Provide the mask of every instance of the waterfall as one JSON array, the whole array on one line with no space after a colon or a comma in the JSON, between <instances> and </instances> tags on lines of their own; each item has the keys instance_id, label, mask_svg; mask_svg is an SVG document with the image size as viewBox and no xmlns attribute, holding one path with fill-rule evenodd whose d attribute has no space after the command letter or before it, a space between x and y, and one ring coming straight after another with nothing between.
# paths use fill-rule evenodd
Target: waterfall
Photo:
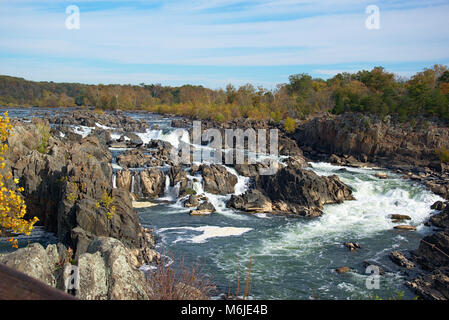
<instances>
[{"instance_id":1,"label":"waterfall","mask_svg":"<svg viewBox=\"0 0 449 320\"><path fill-rule=\"evenodd\" d=\"M116 179L116 173L113 173L112 182L113 189L116 189L117 188Z\"/></svg>"}]
</instances>

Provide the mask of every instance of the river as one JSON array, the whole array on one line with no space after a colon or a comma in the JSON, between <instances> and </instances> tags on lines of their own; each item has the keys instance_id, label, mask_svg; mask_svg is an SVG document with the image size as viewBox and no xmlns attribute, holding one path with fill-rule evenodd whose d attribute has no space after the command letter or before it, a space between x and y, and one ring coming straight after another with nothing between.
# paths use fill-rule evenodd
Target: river
<instances>
[{"instance_id":1,"label":"river","mask_svg":"<svg viewBox=\"0 0 449 320\"><path fill-rule=\"evenodd\" d=\"M375 178L376 169L346 168L325 163L311 163L311 169L320 175L336 174L353 189L354 201L346 201L342 204L326 205L322 216L314 219L291 218L261 214L253 215L237 212L225 207L225 202L232 195L220 196L205 193L218 211L208 216L189 216L189 209L184 208L176 197L176 188L167 188L164 197L156 202L156 206L138 209L142 224L155 230L158 239L157 249L190 263L200 263L203 270L217 286L219 292L227 292L229 287L235 290L237 274L240 264L240 278L242 282L251 256L252 263L250 299L368 299L373 294L386 299L400 291L404 292L404 298L410 299L415 296L404 284L405 275L389 260L388 255L392 250L413 250L417 248L422 237L432 231L422 224L432 212L430 205L442 198L431 193L418 183L403 179L394 173L386 171L390 179ZM136 118L145 118L151 125L158 124L161 130L150 130L140 135L145 142L155 138L173 142L172 130L169 119L158 116L129 113ZM379 289L369 289L366 284L369 274L365 273L364 260L374 261L387 272L381 277ZM393 229L390 214L407 214L413 219L409 223L417 227L417 232L403 232ZM31 238L23 237L20 241L21 247L31 240L48 244L55 240L39 228L40 234ZM26 111L19 109L9 109L11 117L29 117L42 115L42 110ZM243 193L248 188L248 178L239 176L235 194ZM352 253L342 244L347 241L358 242L363 248ZM334 269L348 265L352 271L339 275ZM193 185L197 192L202 193L201 179ZM90 128L78 127L79 134L89 134ZM0 251L8 250L5 243L0 243ZM111 150L115 156L123 150Z\"/></svg>"}]
</instances>

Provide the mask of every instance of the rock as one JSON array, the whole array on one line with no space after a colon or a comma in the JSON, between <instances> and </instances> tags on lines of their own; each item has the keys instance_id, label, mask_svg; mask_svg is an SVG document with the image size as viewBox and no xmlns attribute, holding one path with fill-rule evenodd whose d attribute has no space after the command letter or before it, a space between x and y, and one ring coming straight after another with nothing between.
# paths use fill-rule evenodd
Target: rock
<instances>
[{"instance_id":1,"label":"rock","mask_svg":"<svg viewBox=\"0 0 449 320\"><path fill-rule=\"evenodd\" d=\"M207 215L216 211L215 207L210 203L210 202L206 201L202 203L197 207L197 210L191 210L190 215L194 216L203 215Z\"/></svg>"},{"instance_id":2,"label":"rock","mask_svg":"<svg viewBox=\"0 0 449 320\"><path fill-rule=\"evenodd\" d=\"M239 196L232 195L230 199L226 204L227 207L232 208L243 211L250 212L272 212L272 205L270 201L263 193L256 189L252 189Z\"/></svg>"},{"instance_id":3,"label":"rock","mask_svg":"<svg viewBox=\"0 0 449 320\"><path fill-rule=\"evenodd\" d=\"M440 228L447 229L449 230L449 207L446 206L444 210L441 212L437 214L432 215L429 219L430 222L435 226Z\"/></svg>"},{"instance_id":4,"label":"rock","mask_svg":"<svg viewBox=\"0 0 449 320\"><path fill-rule=\"evenodd\" d=\"M417 262L426 269L431 270L441 267L447 266L449 263L449 234L443 231L441 231L433 234L424 238L421 242L418 249L415 253L417 257Z\"/></svg>"},{"instance_id":5,"label":"rock","mask_svg":"<svg viewBox=\"0 0 449 320\"><path fill-rule=\"evenodd\" d=\"M449 300L449 267L443 267L433 271L429 274L423 275L415 279L406 282L406 285L416 292L420 298L427 300Z\"/></svg>"},{"instance_id":6,"label":"rock","mask_svg":"<svg viewBox=\"0 0 449 320\"><path fill-rule=\"evenodd\" d=\"M296 211L301 215L300 211L306 208L313 209L313 212L319 213L317 209L322 208L324 204L340 203L346 200L350 200L354 199L350 188L340 181L340 179L335 175L327 177L321 177L311 171L297 168L286 167L277 171L276 175L260 176L256 178L256 188L265 194L280 211Z\"/></svg>"},{"instance_id":7,"label":"rock","mask_svg":"<svg viewBox=\"0 0 449 320\"><path fill-rule=\"evenodd\" d=\"M397 251L394 251L390 253L389 258L395 263L400 266L404 267L408 269L412 269L415 268L415 264L407 259L401 252Z\"/></svg>"},{"instance_id":8,"label":"rock","mask_svg":"<svg viewBox=\"0 0 449 320\"><path fill-rule=\"evenodd\" d=\"M238 182L237 176L229 172L224 166L218 165L213 164L213 165L200 165L200 171L202 171L203 179L203 185L205 192L224 195L229 194L233 194L235 191L234 187Z\"/></svg>"},{"instance_id":9,"label":"rock","mask_svg":"<svg viewBox=\"0 0 449 320\"><path fill-rule=\"evenodd\" d=\"M199 204L199 196L195 195L190 195L188 199L184 202L184 206L187 208L193 207L197 207Z\"/></svg>"},{"instance_id":10,"label":"rock","mask_svg":"<svg viewBox=\"0 0 449 320\"><path fill-rule=\"evenodd\" d=\"M145 154L141 151L137 149L133 149L131 150L127 150L122 154L117 157L117 163L121 166L127 168L141 168L146 166L149 162L151 158L151 156Z\"/></svg>"},{"instance_id":11,"label":"rock","mask_svg":"<svg viewBox=\"0 0 449 320\"><path fill-rule=\"evenodd\" d=\"M384 268L383 270L382 266L375 262L366 260L362 262L365 268L367 268L371 266L372 266L376 267L379 273L379 275L384 275L385 273Z\"/></svg>"},{"instance_id":12,"label":"rock","mask_svg":"<svg viewBox=\"0 0 449 320\"><path fill-rule=\"evenodd\" d=\"M132 172L126 169L125 170L121 170L117 172L116 173L116 184L117 188L122 188L128 191L131 191L132 187Z\"/></svg>"},{"instance_id":13,"label":"rock","mask_svg":"<svg viewBox=\"0 0 449 320\"><path fill-rule=\"evenodd\" d=\"M24 248L21 248L11 253L0 255L0 262L11 268L24 273L53 287L57 286L59 277L58 270L58 264L60 260L60 253L59 253L56 245L49 245L46 250L40 243L33 243Z\"/></svg>"},{"instance_id":14,"label":"rock","mask_svg":"<svg viewBox=\"0 0 449 320\"><path fill-rule=\"evenodd\" d=\"M408 225L398 225L393 228L395 229L407 231L416 231L416 227Z\"/></svg>"},{"instance_id":15,"label":"rock","mask_svg":"<svg viewBox=\"0 0 449 320\"><path fill-rule=\"evenodd\" d=\"M135 192L138 197L142 199L150 199L157 198L163 196L165 189L165 182L166 184L165 174L159 169L152 168L148 170L141 171L135 176L136 181L136 185L139 186Z\"/></svg>"},{"instance_id":16,"label":"rock","mask_svg":"<svg viewBox=\"0 0 449 320\"><path fill-rule=\"evenodd\" d=\"M393 214L389 217L393 220L401 221L404 220L411 220L411 217L407 215L395 214Z\"/></svg>"},{"instance_id":17,"label":"rock","mask_svg":"<svg viewBox=\"0 0 449 320\"><path fill-rule=\"evenodd\" d=\"M436 201L431 207L431 209L440 211L444 209L446 206L446 204L444 202L440 201Z\"/></svg>"},{"instance_id":18,"label":"rock","mask_svg":"<svg viewBox=\"0 0 449 320\"><path fill-rule=\"evenodd\" d=\"M87 252L81 255L79 259L80 289L80 299L134 300L147 300L150 288L144 274L136 268L137 261L133 259L133 254L121 242L116 239L103 237L99 237L90 243Z\"/></svg>"},{"instance_id":19,"label":"rock","mask_svg":"<svg viewBox=\"0 0 449 320\"><path fill-rule=\"evenodd\" d=\"M348 268L347 266L345 267L341 267L336 269L336 272L340 274L343 274L349 272L351 270L349 266Z\"/></svg>"},{"instance_id":20,"label":"rock","mask_svg":"<svg viewBox=\"0 0 449 320\"><path fill-rule=\"evenodd\" d=\"M375 176L376 177L380 179L388 179L388 175L386 173L380 172L378 173L376 173Z\"/></svg>"},{"instance_id":21,"label":"rock","mask_svg":"<svg viewBox=\"0 0 449 320\"><path fill-rule=\"evenodd\" d=\"M347 248L351 251L355 251L357 249L361 249L361 247L358 243L352 242L346 242L345 241L344 246Z\"/></svg>"},{"instance_id":22,"label":"rock","mask_svg":"<svg viewBox=\"0 0 449 320\"><path fill-rule=\"evenodd\" d=\"M130 139L129 140L128 144L132 147L137 148L143 145L143 141L142 140L138 135L134 133L128 132L127 134L126 132L126 137Z\"/></svg>"}]
</instances>

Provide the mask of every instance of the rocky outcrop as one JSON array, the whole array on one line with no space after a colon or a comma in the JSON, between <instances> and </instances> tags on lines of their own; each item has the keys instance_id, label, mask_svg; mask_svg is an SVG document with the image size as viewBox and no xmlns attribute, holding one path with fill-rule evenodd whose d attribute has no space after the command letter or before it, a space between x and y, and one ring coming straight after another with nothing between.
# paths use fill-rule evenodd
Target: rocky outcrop
<instances>
[{"instance_id":1,"label":"rocky outcrop","mask_svg":"<svg viewBox=\"0 0 449 320\"><path fill-rule=\"evenodd\" d=\"M8 140L9 150L6 156L8 165L15 176L20 179L20 185L24 187L24 196L30 216L37 216L41 225L45 226L47 230L55 233L59 241L75 250L77 255L83 254L89 241L99 236L111 237L119 239L126 245L141 263L152 259L147 250L153 246L151 236L147 234L140 224L137 214L133 209L129 192L122 189L112 189L112 181L111 154L105 145L102 145L96 137L89 136L79 141L62 141L56 137L50 137L47 148L38 151L39 131L32 125L16 125L12 136ZM28 141L30 135L35 137Z\"/></svg>"},{"instance_id":2,"label":"rocky outcrop","mask_svg":"<svg viewBox=\"0 0 449 320\"><path fill-rule=\"evenodd\" d=\"M382 119L377 117L350 113L337 116L327 115L315 118L301 124L293 137L308 158L324 161L329 161L336 164L360 167L374 163L379 166L405 173L404 178L412 178L423 183L433 192L449 200L449 185L448 181L449 167L439 159L438 150L449 147L449 129L445 126L438 126L430 122L421 121L415 127L392 121L390 117Z\"/></svg>"},{"instance_id":3,"label":"rocky outcrop","mask_svg":"<svg viewBox=\"0 0 449 320\"><path fill-rule=\"evenodd\" d=\"M272 211L279 211L285 213L290 213L303 216L316 216L321 214L321 209L325 204L340 203L346 200L353 200L352 191L348 186L341 182L337 176L322 177L309 170L306 170L295 167L286 167L277 171L276 175L259 176L256 180L256 188L262 192L270 199L274 207Z\"/></svg>"},{"instance_id":4,"label":"rocky outcrop","mask_svg":"<svg viewBox=\"0 0 449 320\"><path fill-rule=\"evenodd\" d=\"M416 292L422 299L431 300L449 300L449 267L442 267L428 274L423 275L415 279L406 282L406 285Z\"/></svg>"},{"instance_id":5,"label":"rocky outcrop","mask_svg":"<svg viewBox=\"0 0 449 320\"><path fill-rule=\"evenodd\" d=\"M414 253L414 257L416 261L426 272L420 276L405 283L423 299L440 300L445 300L449 299L449 212L449 208L446 204L440 207L445 208L439 213L435 214L430 217L429 222L440 229L433 234L428 236L421 240L419 247Z\"/></svg>"},{"instance_id":6,"label":"rocky outcrop","mask_svg":"<svg viewBox=\"0 0 449 320\"><path fill-rule=\"evenodd\" d=\"M17 250L11 253L0 255L0 262L11 268L24 273L53 287L58 287L63 290L63 276L62 269L67 258L66 254L67 250L63 245L50 245L45 248L40 243L33 243L26 247Z\"/></svg>"},{"instance_id":7,"label":"rocky outcrop","mask_svg":"<svg viewBox=\"0 0 449 320\"><path fill-rule=\"evenodd\" d=\"M228 194L232 194L235 192L234 188L238 181L237 176L229 172L224 166L218 165L212 164L214 165L201 165L199 169L202 173L203 179L203 187L205 191L210 193L224 195Z\"/></svg>"},{"instance_id":8,"label":"rocky outcrop","mask_svg":"<svg viewBox=\"0 0 449 320\"><path fill-rule=\"evenodd\" d=\"M415 268L415 264L406 258L401 252L397 251L394 251L390 253L389 257L392 261L398 265L407 269L411 269Z\"/></svg>"},{"instance_id":9,"label":"rocky outcrop","mask_svg":"<svg viewBox=\"0 0 449 320\"><path fill-rule=\"evenodd\" d=\"M113 128L118 128L126 132L144 132L149 127L147 122L143 120L134 119L125 115L119 110L111 112L106 111L102 112L97 112L87 109L79 110L71 112L63 112L55 116L50 118L50 123L62 125L81 125L89 127L95 127L97 123L101 125Z\"/></svg>"},{"instance_id":10,"label":"rocky outcrop","mask_svg":"<svg viewBox=\"0 0 449 320\"><path fill-rule=\"evenodd\" d=\"M142 171L135 174L135 188L134 192L139 199L152 199L157 198L163 196L166 182L165 175L161 170L152 168Z\"/></svg>"},{"instance_id":11,"label":"rocky outcrop","mask_svg":"<svg viewBox=\"0 0 449 320\"><path fill-rule=\"evenodd\" d=\"M8 267L18 270L51 286L67 292L71 278L71 271L78 267L78 274L79 286L76 292L76 296L85 300L147 300L151 292L151 287L143 272L137 269L138 261L127 246L117 239L104 237L98 237L89 243L85 253L81 254L76 261L77 264L72 266L71 251L67 249L62 244L50 245L44 248L39 243L35 243L11 253L0 256L0 263L5 263Z\"/></svg>"},{"instance_id":12,"label":"rocky outcrop","mask_svg":"<svg viewBox=\"0 0 449 320\"><path fill-rule=\"evenodd\" d=\"M149 154L144 154L141 150L137 149L133 149L131 150L127 150L122 154L120 154L117 158L117 162L121 167L128 168L141 168L146 167L152 158Z\"/></svg>"},{"instance_id":13,"label":"rocky outcrop","mask_svg":"<svg viewBox=\"0 0 449 320\"><path fill-rule=\"evenodd\" d=\"M137 260L132 259L133 256L127 247L122 244L118 239L99 237L91 242L88 247L87 252L81 255L78 262L80 281L79 298L89 300L147 300L151 289L143 273L136 268L137 264Z\"/></svg>"}]
</instances>

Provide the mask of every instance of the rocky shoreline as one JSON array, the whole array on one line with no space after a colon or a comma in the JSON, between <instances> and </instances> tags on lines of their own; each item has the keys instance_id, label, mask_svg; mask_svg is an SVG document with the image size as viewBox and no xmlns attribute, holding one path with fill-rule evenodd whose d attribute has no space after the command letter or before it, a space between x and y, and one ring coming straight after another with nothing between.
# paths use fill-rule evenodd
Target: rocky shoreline
<instances>
[{"instance_id":1,"label":"rocky shoreline","mask_svg":"<svg viewBox=\"0 0 449 320\"><path fill-rule=\"evenodd\" d=\"M142 227L132 204L133 200L147 201L161 197L167 187L176 187L185 207L190 209L190 215L199 216L212 214L216 209L205 195L194 192L193 183L200 181L205 192L218 195L233 194L238 181L235 175L221 165L211 164L176 166L169 158L173 145L163 140L152 140L146 144L135 132L144 132L148 127L146 121L133 119L118 111L101 114L91 111L80 110L52 117L34 118L31 123L15 121L14 134L8 141L7 164L24 188L29 215L38 217L41 225L58 236L58 244L43 248L39 243L0 257L0 262L24 272L64 291L69 267L73 263L77 263L81 276L79 297L83 299L148 299L152 289L139 267L158 259L154 236L151 231ZM231 164L240 175L250 178L250 189L239 195L232 195L226 206L250 214L260 213L313 218L321 215L324 205L354 199L351 189L336 176L322 177L307 169L308 161L315 160L328 161L335 164L355 167L376 166L392 170L425 185L436 194L448 199L448 167L438 159L434 149L449 147L448 130L440 127L418 128L398 127L380 120L366 119L357 115L332 116L328 115L301 123L295 133L291 134L284 131L281 123L240 119L224 123L203 120L203 129L216 128L223 131L227 128L279 128L279 152L287 159L275 175L265 176L258 174L264 164ZM415 268L413 261L424 269L421 276L406 283L424 299L448 299L448 268L449 240L448 207L442 203L437 207L442 211L429 219L429 223L440 230L424 239L414 254L391 253L392 260L405 268ZM121 169L115 172L112 167L113 157L109 148L127 148L116 159ZM191 119L178 119L172 120L172 126L186 129L191 133ZM43 128L50 128L51 123L52 127L44 150L39 150ZM71 127L78 125L95 128L83 138ZM107 128L120 129L119 139L113 138ZM379 179L389 178L379 173Z\"/></svg>"}]
</instances>

